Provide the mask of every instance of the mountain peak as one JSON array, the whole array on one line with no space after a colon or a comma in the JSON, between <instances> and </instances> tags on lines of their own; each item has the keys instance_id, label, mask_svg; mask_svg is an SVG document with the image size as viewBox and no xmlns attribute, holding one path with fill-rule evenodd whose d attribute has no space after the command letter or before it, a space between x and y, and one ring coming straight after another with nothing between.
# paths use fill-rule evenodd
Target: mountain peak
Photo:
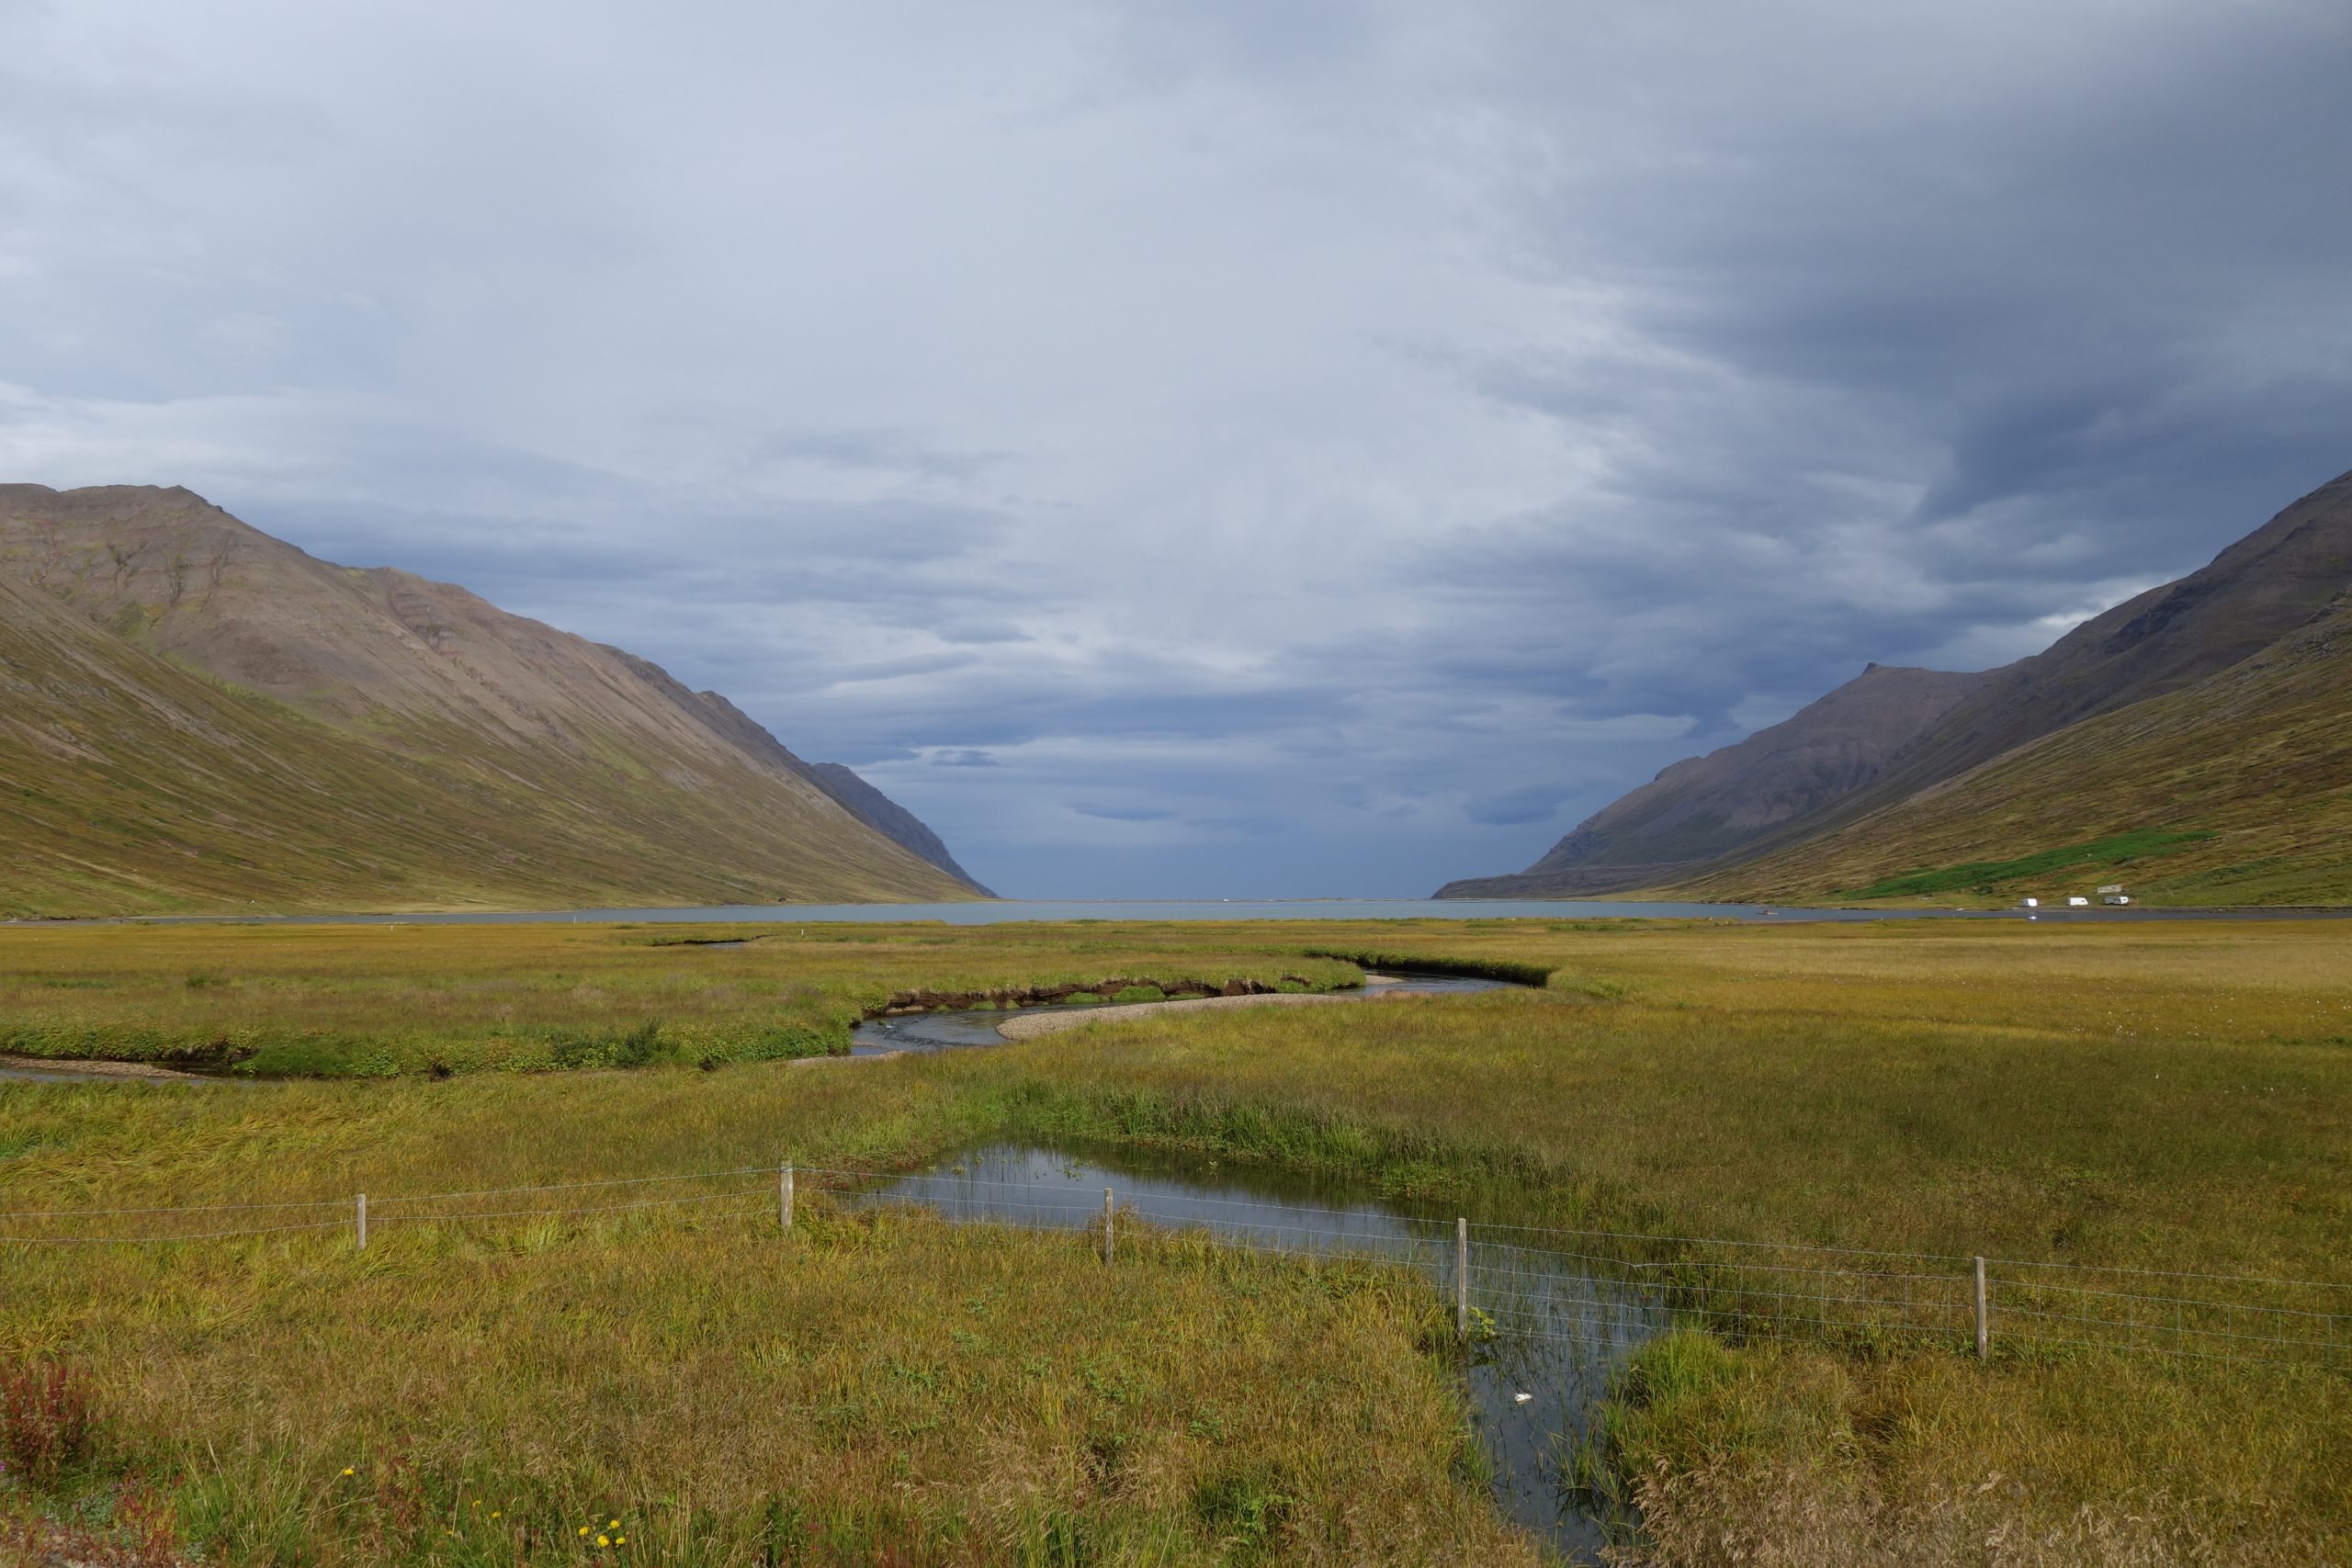
<instances>
[{"instance_id":1,"label":"mountain peak","mask_svg":"<svg viewBox=\"0 0 2352 1568\"><path fill-rule=\"evenodd\" d=\"M965 898L975 887L843 802L803 762L724 699L696 695L648 660L503 611L467 590L393 568L345 569L261 533L181 487L0 485L0 576L70 617L20 615L9 658L57 686L38 730L54 740L7 774L21 797L59 802L40 818L54 861L35 881L87 893L93 852L70 824L130 789L110 820L141 826L95 859L123 908L186 907L208 855L254 865L252 888L303 907L413 904L442 894L497 902L743 902ZM115 728L139 743L108 771L76 772L104 754L75 717L74 670L109 669L130 700ZM254 768L281 771L297 788L266 829L244 825ZM186 739L194 730L226 739L246 761L232 770ZM151 855L162 837L187 847L197 865ZM254 834L314 845L269 875L286 847ZM390 842L379 818L387 811L407 824ZM283 711L265 723L261 699ZM190 689L188 670L214 683Z\"/></svg>"},{"instance_id":2,"label":"mountain peak","mask_svg":"<svg viewBox=\"0 0 2352 1568\"><path fill-rule=\"evenodd\" d=\"M2184 689L2248 660L2324 615L2352 582L2352 472L2297 501L2191 575L2138 595L2069 631L2044 652L1996 671L1961 676L1869 663L1860 675L1785 722L1709 755L1680 761L1585 821L1522 874L1448 884L1439 897L1559 896L1661 885L1740 863L1826 832L2075 724Z\"/></svg>"}]
</instances>

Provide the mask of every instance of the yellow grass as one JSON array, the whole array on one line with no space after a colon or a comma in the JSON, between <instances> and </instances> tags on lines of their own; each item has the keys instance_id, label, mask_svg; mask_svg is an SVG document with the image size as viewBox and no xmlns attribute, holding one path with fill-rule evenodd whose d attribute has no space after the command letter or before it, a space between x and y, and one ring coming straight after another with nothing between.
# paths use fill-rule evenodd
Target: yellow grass
<instances>
[{"instance_id":1,"label":"yellow grass","mask_svg":"<svg viewBox=\"0 0 2352 1568\"><path fill-rule=\"evenodd\" d=\"M2352 929L2324 923L2060 928L2007 924L1644 929L1556 922L1297 925L868 934L899 985L929 953L945 974L1012 973L1013 952L1069 942L1065 971L1217 952L1282 968L1306 951L1548 968L1544 992L1102 1021L1026 1045L888 1062L187 1088L0 1086L0 1207L322 1199L766 1164L873 1166L1002 1137L1193 1147L1221 1159L1343 1172L1485 1218L2352 1281ZM701 1464L678 1388L701 1386L716 1350L757 1343L751 1307L695 1308L697 1289L820 1317L837 1296L875 1333L932 1347L958 1443L1010 1432L1020 1474L1069 1474L1014 1383L992 1381L957 1312L986 1256L1021 1256L1042 1347L1073 1328L1056 1303L1093 1301L1103 1313L1092 1366L1173 1387L1172 1349L1241 1322L1202 1280L1241 1291L1265 1359L1205 1380L1274 1396L1242 1450L1266 1461L1320 1452L1282 1381L1322 1377L1341 1429L1379 1443L1346 1388L1442 1387L1420 1344L1413 1288L1372 1275L1331 1280L1176 1251L1132 1260L1143 1277L1106 1298L1100 1264L1069 1238L960 1240L916 1227L837 1246L879 1273L812 1273L823 1290L798 1296L749 1220L527 1235L387 1233L380 1282L328 1243L294 1242L252 1275L235 1253L108 1251L64 1274L51 1257L0 1252L9 1342L96 1369L128 1454L176 1484L185 1523L263 1539L207 1497L287 1472L288 1529L320 1553L357 1551L366 1518L318 1512L307 1431L374 1445L430 1428L437 1473L497 1479L550 1518L600 1486L714 1518L714 1562L753 1539L750 1495ZM1622 1486L1647 1486L1658 1562L1802 1562L1805 1532L1883 1562L1913 1533L1926 1561L2316 1561L2352 1546L2352 1397L2341 1377L2100 1353L1967 1361L1941 1350L1863 1356L1802 1344L1730 1348L1709 1372L1629 1390L1606 1458ZM967 1471L923 1470L896 1494L864 1471L766 1470L809 1511L950 1561L1017 1560L1058 1509L1090 1510L1110 1561L1181 1561L1216 1548L1182 1484L1114 1505L1046 1488L1025 1513ZM1393 1517L1403 1541L1463 1543L1456 1427L1414 1416L1378 1479L1305 1460L1274 1556L1345 1561L1364 1550L1349 1519ZM725 1404L761 1466L804 1429L784 1404ZM1192 1419L1173 1394L1136 1404L1138 1452L1179 1452ZM598 1400L632 1412L650 1470L616 1453ZM505 1355L528 1371L528 1393L481 1392L472 1372ZM345 1364L372 1346L366 1416L332 1392ZM811 945L766 956L779 984L847 952ZM445 1444L483 1425L503 1435L475 1472ZM34 932L65 949L183 933ZM1385 1303L1360 1332L1332 1315L1340 1301ZM2041 1544L2003 1559L1966 1545L1992 1535ZM249 1415L233 1392L246 1376L271 1392Z\"/></svg>"}]
</instances>

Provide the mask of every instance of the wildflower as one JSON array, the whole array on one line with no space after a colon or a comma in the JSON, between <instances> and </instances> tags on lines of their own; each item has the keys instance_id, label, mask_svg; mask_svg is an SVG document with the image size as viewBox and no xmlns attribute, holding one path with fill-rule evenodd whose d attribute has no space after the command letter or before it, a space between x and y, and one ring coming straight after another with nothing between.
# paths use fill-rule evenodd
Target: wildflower
<instances>
[{"instance_id":1,"label":"wildflower","mask_svg":"<svg viewBox=\"0 0 2352 1568\"><path fill-rule=\"evenodd\" d=\"M615 1538L615 1545L625 1545L627 1540L626 1536L618 1536Z\"/></svg>"},{"instance_id":2,"label":"wildflower","mask_svg":"<svg viewBox=\"0 0 2352 1568\"><path fill-rule=\"evenodd\" d=\"M354 1467L345 1467L342 1472L343 1476L351 1476L355 1475L356 1472Z\"/></svg>"},{"instance_id":3,"label":"wildflower","mask_svg":"<svg viewBox=\"0 0 2352 1568\"><path fill-rule=\"evenodd\" d=\"M579 1528L578 1534L580 1537L584 1538L590 1534L590 1527L584 1526Z\"/></svg>"},{"instance_id":4,"label":"wildflower","mask_svg":"<svg viewBox=\"0 0 2352 1568\"><path fill-rule=\"evenodd\" d=\"M609 1521L607 1528L609 1529L617 1530L619 1527L619 1521L616 1518Z\"/></svg>"},{"instance_id":5,"label":"wildflower","mask_svg":"<svg viewBox=\"0 0 2352 1568\"><path fill-rule=\"evenodd\" d=\"M600 1548L605 1548L610 1546L611 1542L607 1536L600 1534L596 1538L596 1545Z\"/></svg>"}]
</instances>

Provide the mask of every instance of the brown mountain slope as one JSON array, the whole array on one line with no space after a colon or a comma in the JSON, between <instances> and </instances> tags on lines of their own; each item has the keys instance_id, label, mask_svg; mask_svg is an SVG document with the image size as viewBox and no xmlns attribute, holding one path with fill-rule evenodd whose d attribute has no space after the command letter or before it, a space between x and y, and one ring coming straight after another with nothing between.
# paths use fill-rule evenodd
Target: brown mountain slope
<instances>
[{"instance_id":1,"label":"brown mountain slope","mask_svg":"<svg viewBox=\"0 0 2352 1568\"><path fill-rule=\"evenodd\" d=\"M1604 892L1652 884L1730 852L1772 829L1878 779L1892 758L1990 677L1871 665L1861 675L1792 716L1732 746L1678 763L1582 823L1523 874L1453 882L1438 891L1437 897L1546 897Z\"/></svg>"},{"instance_id":2,"label":"brown mountain slope","mask_svg":"<svg viewBox=\"0 0 2352 1568\"><path fill-rule=\"evenodd\" d=\"M1745 837L1693 856L1657 853L1646 875L1614 877L1594 866L1642 860L1642 840L1634 835L1580 840L1581 828L1521 876L1451 884L1439 896L1470 896L1466 890L1494 888L1541 897L1649 886L1724 885L1723 872L1787 852L2067 726L2193 685L2276 643L2321 615L2352 581L2352 473L2303 497L2192 575L2149 591L2081 625L2042 653L1973 679L1975 686L1888 758L1875 775L1822 788L1815 803ZM1597 814L1586 826L1633 818L1656 802L1644 796L1676 773L1671 768L1654 784ZM1712 808L1722 814L1752 804L1735 784Z\"/></svg>"},{"instance_id":3,"label":"brown mountain slope","mask_svg":"<svg viewBox=\"0 0 2352 1568\"><path fill-rule=\"evenodd\" d=\"M1876 810L2075 722L2183 688L2265 649L2322 614L2352 581L2352 472L2294 502L2194 574L2145 592L2081 625L2042 653L2003 668L1892 762L1883 779L1747 847L1748 856L1768 853Z\"/></svg>"},{"instance_id":4,"label":"brown mountain slope","mask_svg":"<svg viewBox=\"0 0 2352 1568\"><path fill-rule=\"evenodd\" d=\"M5 852L0 907L49 913L246 906L311 908L445 905L954 898L971 890L870 827L820 787L806 766L718 697L691 693L646 661L499 610L463 590L393 570L339 568L257 532L187 491L120 486L72 491L0 486L0 580L10 583L0 722L29 743L0 750L0 810L28 813ZM242 875L195 874L214 863Z\"/></svg>"},{"instance_id":5,"label":"brown mountain slope","mask_svg":"<svg viewBox=\"0 0 2352 1568\"><path fill-rule=\"evenodd\" d=\"M1843 896L2090 895L2097 884L2123 883L2142 901L2158 904L2352 904L2352 599L2341 599L2278 643L2193 685L2072 725L1850 824L1774 854L1681 885L1687 897L1787 901Z\"/></svg>"},{"instance_id":6,"label":"brown mountain slope","mask_svg":"<svg viewBox=\"0 0 2352 1568\"><path fill-rule=\"evenodd\" d=\"M817 782L836 800L877 830L986 897L994 897L956 863L944 841L927 825L843 764L826 762L812 765L811 772Z\"/></svg>"}]
</instances>

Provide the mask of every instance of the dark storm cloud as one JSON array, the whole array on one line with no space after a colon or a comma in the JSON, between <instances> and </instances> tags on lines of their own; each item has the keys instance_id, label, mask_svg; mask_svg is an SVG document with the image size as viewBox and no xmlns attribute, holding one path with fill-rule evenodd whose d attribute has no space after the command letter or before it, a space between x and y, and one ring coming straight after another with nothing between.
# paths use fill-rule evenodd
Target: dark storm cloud
<instances>
[{"instance_id":1,"label":"dark storm cloud","mask_svg":"<svg viewBox=\"0 0 2352 1568\"><path fill-rule=\"evenodd\" d=\"M1474 822L1497 826L1514 826L1552 820L1571 790L1560 785L1534 785L1473 799L1464 806L1464 814Z\"/></svg>"},{"instance_id":2,"label":"dark storm cloud","mask_svg":"<svg viewBox=\"0 0 2352 1568\"><path fill-rule=\"evenodd\" d=\"M1675 760L1775 721L1874 660L1980 667L2034 651L2083 615L2203 560L2352 460L2352 12L2332 0L1944 7L1278 0L881 6L813 13L697 3L689 19L430 0L377 14L232 0L216 15L134 0L48 8L0 4L0 479L184 483L324 557L444 577L726 692L806 755L849 760L939 829L984 881L1026 893L1404 893L1530 861L1564 826Z\"/></svg>"}]
</instances>

